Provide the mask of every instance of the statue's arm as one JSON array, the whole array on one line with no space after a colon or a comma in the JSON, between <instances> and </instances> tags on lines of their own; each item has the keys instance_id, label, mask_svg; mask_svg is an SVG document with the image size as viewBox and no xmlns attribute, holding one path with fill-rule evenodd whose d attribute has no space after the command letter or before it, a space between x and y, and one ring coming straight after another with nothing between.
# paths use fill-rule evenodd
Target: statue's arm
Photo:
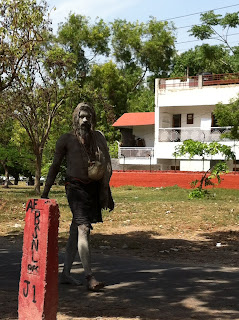
<instances>
[{"instance_id":1,"label":"statue's arm","mask_svg":"<svg viewBox=\"0 0 239 320\"><path fill-rule=\"evenodd\" d=\"M54 157L53 161L48 173L45 185L41 198L48 198L48 195L51 188L54 183L56 177L60 169L61 164L64 157L66 153L66 141L65 137L61 138L57 141L56 145Z\"/></svg>"}]
</instances>

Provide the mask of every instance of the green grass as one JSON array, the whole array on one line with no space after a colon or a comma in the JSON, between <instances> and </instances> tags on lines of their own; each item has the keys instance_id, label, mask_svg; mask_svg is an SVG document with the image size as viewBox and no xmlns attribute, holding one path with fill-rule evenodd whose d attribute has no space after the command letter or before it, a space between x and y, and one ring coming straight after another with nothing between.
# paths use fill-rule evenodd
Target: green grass
<instances>
[{"instance_id":1,"label":"green grass","mask_svg":"<svg viewBox=\"0 0 239 320\"><path fill-rule=\"evenodd\" d=\"M189 190L182 189L176 186L164 188L155 188L133 187L129 187L112 188L112 193L116 204L114 212L103 212L104 224L97 224L95 228L96 232L105 232L111 230L122 232L130 227L135 228L139 230L148 228L157 233L171 235L169 234L195 232L199 230L212 230L218 228L230 228L237 227L239 223L239 190L219 189L214 189L210 190L210 197L203 199L198 199L188 200L188 194ZM33 188L21 185L19 186L12 186L8 189L0 188L0 231L2 235L22 233L24 227L25 205L29 198L37 198L34 193ZM65 195L64 187L58 186L53 186L50 196L58 202L60 209L60 233L65 234L68 230L71 219L71 213Z\"/></svg>"},{"instance_id":2,"label":"green grass","mask_svg":"<svg viewBox=\"0 0 239 320\"><path fill-rule=\"evenodd\" d=\"M233 266L238 265L239 206L239 190L214 189L210 190L210 197L203 199L197 199L189 200L188 196L189 190L182 189L176 186L164 188L127 187L112 188L112 192L115 203L115 208L113 212L103 211L103 217L104 223L95 224L91 239L91 244L94 249L102 252L102 247L110 248L114 254L128 254L146 258L160 259L166 261L181 261L183 264L186 259L194 263L208 262ZM34 193L33 187L19 186L12 186L8 189L0 188L0 238L2 246L15 246L22 247L22 238L24 226L25 208L28 199L37 198ZM53 186L50 197L56 200L60 207L59 248L64 249L69 235L69 228L72 217L65 194L64 187ZM223 243L220 252L214 247L218 242Z\"/></svg>"},{"instance_id":3,"label":"green grass","mask_svg":"<svg viewBox=\"0 0 239 320\"><path fill-rule=\"evenodd\" d=\"M124 201L126 200L130 202L140 202L163 201L171 201L175 202L180 201L184 201L197 203L197 201L202 202L202 201L206 203L215 202L215 199L222 202L230 200L235 201L239 200L239 190L231 189L211 189L209 192L209 196L204 199L195 199L191 200L187 198L190 190L180 188L176 186L162 188L151 188L127 186L125 187L113 188L114 198L120 201L122 200Z\"/></svg>"}]
</instances>

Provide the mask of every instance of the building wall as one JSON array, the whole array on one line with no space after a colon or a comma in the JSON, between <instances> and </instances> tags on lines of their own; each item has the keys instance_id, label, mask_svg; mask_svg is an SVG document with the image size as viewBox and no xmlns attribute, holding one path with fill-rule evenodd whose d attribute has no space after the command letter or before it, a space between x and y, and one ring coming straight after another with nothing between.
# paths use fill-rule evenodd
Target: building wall
<instances>
[{"instance_id":1,"label":"building wall","mask_svg":"<svg viewBox=\"0 0 239 320\"><path fill-rule=\"evenodd\" d=\"M138 158L130 157L126 159L120 159L120 163L129 164L137 164L147 165L151 160L151 164L159 165L162 170L170 170L175 164L180 167L180 171L200 171L209 169L211 160L220 160L224 158L219 155L205 159L204 165L199 157L189 161L186 156L175 160L174 154L176 146L182 142L171 142L176 139L159 141L159 132L161 128L172 128L173 124L173 114L181 114L181 128L198 128L202 129L204 124L211 125L211 115L217 103L221 102L225 104L229 103L232 98L236 98L239 93L239 85L218 85L199 88L184 88L165 90L159 90L159 79L156 79L155 88L156 86L155 99L155 126L133 126L133 135L137 138L145 139L145 147L154 147L154 158ZM229 145L236 154L236 158L239 159L239 142L236 146L233 141L222 141L219 143ZM194 119L193 124L187 124L187 114L194 113ZM210 128L206 130L204 126L204 140L206 134L211 132ZM181 137L181 141L183 140L183 130L179 130ZM232 170L232 163L230 163L230 170Z\"/></svg>"},{"instance_id":2,"label":"building wall","mask_svg":"<svg viewBox=\"0 0 239 320\"><path fill-rule=\"evenodd\" d=\"M199 88L193 88L183 89L183 88L176 90L177 89L167 90L156 90L157 98L157 107L187 106L214 105L220 102L225 103L229 103L231 98L236 97L239 92L239 85L216 85L214 86L210 86Z\"/></svg>"},{"instance_id":3,"label":"building wall","mask_svg":"<svg viewBox=\"0 0 239 320\"><path fill-rule=\"evenodd\" d=\"M231 99L236 98L239 93L239 85L218 85L199 88L184 88L182 87L177 89L172 87L165 90L159 90L159 82L156 78L155 88L156 86L155 99L155 136L154 153L158 163L162 163L162 167L169 167L174 157L173 155L175 148L180 142L174 142L170 141L162 142L159 141L159 134L160 128L172 128L173 124L173 114L181 114L181 127L187 128L194 128L192 127L202 128L205 123L211 124L211 115L217 103L221 102L225 104L229 103ZM185 157L180 159L180 170L185 171L199 171L203 170L203 162L199 159L194 159L190 161ZM220 143L231 146L233 151L236 153L236 158L239 159L239 146L235 146L234 141L221 141ZM193 124L187 124L187 113L194 113L194 120ZM204 170L208 170L210 165L210 158L204 162ZM224 159L219 154L211 159L217 160ZM183 131L180 136L183 140ZM232 166L230 162L230 170Z\"/></svg>"},{"instance_id":4,"label":"building wall","mask_svg":"<svg viewBox=\"0 0 239 320\"><path fill-rule=\"evenodd\" d=\"M154 150L155 157L158 159L174 159L174 155L173 154L175 151L176 146L177 146L182 143L180 142L159 142ZM221 144L224 144L231 147L232 151L235 152L236 156L236 159L239 159L239 143L238 141L235 145L233 141L220 141ZM212 157L211 156L206 159L210 160L218 160L223 159L221 155L219 154ZM188 158L186 157L180 157L180 160L185 160ZM201 158L196 158L194 159L198 160Z\"/></svg>"},{"instance_id":5,"label":"building wall","mask_svg":"<svg viewBox=\"0 0 239 320\"><path fill-rule=\"evenodd\" d=\"M125 158L121 157L119 160L119 163L122 165L136 165L134 164L141 165L146 165L150 166L151 163L151 165L155 165L157 164L157 160L154 158L147 157L141 158L137 157Z\"/></svg>"},{"instance_id":6,"label":"building wall","mask_svg":"<svg viewBox=\"0 0 239 320\"><path fill-rule=\"evenodd\" d=\"M136 139L139 138L144 139L145 141L145 146L148 147L154 147L154 125L148 125L146 126L137 126L133 127L133 134L134 134Z\"/></svg>"},{"instance_id":7,"label":"building wall","mask_svg":"<svg viewBox=\"0 0 239 320\"><path fill-rule=\"evenodd\" d=\"M204 161L204 162L200 160L180 160L180 171L208 171L210 168L210 161Z\"/></svg>"},{"instance_id":8,"label":"building wall","mask_svg":"<svg viewBox=\"0 0 239 320\"><path fill-rule=\"evenodd\" d=\"M173 114L181 114L181 127L200 127L201 125L201 119L211 119L211 114L214 110L214 106L192 106L194 105L190 106L185 107L185 106L167 108L169 107L160 107L159 110L160 113L159 118L159 128L171 128L173 124ZM188 114L193 112L194 116L194 120L193 124L187 124L187 114Z\"/></svg>"}]
</instances>

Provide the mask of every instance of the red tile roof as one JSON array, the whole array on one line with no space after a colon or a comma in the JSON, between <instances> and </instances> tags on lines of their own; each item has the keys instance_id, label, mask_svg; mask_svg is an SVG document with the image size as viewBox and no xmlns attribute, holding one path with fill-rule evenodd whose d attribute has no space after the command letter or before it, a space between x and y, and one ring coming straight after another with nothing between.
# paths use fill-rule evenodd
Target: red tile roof
<instances>
[{"instance_id":1,"label":"red tile roof","mask_svg":"<svg viewBox=\"0 0 239 320\"><path fill-rule=\"evenodd\" d=\"M155 123L155 113L153 112L139 112L137 113L125 113L112 125L115 127L122 127L137 126L150 125L154 125Z\"/></svg>"}]
</instances>

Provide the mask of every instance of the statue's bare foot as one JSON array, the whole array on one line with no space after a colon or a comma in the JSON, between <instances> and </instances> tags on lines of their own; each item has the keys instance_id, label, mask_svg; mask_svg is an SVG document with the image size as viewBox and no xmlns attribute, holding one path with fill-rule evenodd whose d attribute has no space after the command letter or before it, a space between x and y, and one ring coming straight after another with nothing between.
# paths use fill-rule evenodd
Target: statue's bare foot
<instances>
[{"instance_id":1,"label":"statue's bare foot","mask_svg":"<svg viewBox=\"0 0 239 320\"><path fill-rule=\"evenodd\" d=\"M101 282L97 281L94 277L93 275L90 275L86 277L87 281L87 288L89 291L93 291L95 292L99 291L106 286L105 285L103 282Z\"/></svg>"},{"instance_id":2,"label":"statue's bare foot","mask_svg":"<svg viewBox=\"0 0 239 320\"><path fill-rule=\"evenodd\" d=\"M61 275L60 283L63 284L68 284L76 286L78 286L82 285L82 282L76 279L70 275L67 275L63 273Z\"/></svg>"}]
</instances>

